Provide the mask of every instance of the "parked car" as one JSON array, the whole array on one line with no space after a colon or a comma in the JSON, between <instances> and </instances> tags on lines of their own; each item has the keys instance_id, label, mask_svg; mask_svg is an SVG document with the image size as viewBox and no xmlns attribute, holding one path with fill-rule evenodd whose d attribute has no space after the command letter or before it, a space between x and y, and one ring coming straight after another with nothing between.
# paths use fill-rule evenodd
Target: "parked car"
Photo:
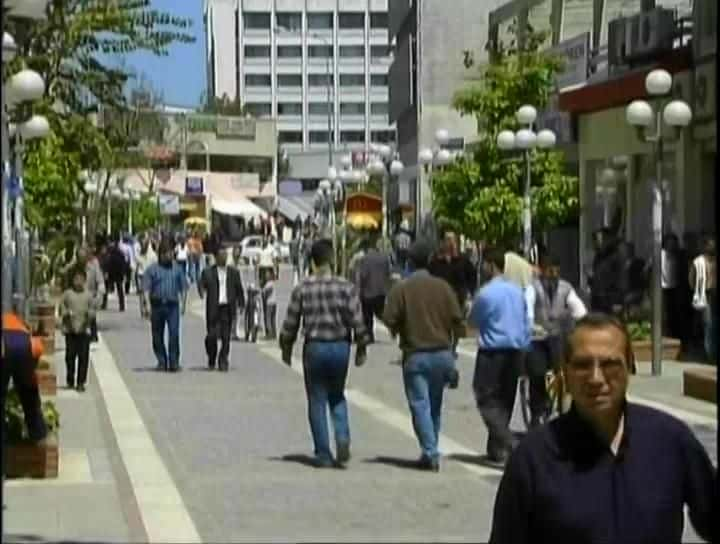
<instances>
[{"instance_id":1,"label":"parked car","mask_svg":"<svg viewBox=\"0 0 720 544\"><path fill-rule=\"evenodd\" d=\"M255 259L258 259L263 246L263 237L259 235L251 235L244 238L240 243L241 255L242 260L246 263L248 263ZM290 248L288 244L281 243L279 244L280 254L280 260L286 262L290 260Z\"/></svg>"}]
</instances>

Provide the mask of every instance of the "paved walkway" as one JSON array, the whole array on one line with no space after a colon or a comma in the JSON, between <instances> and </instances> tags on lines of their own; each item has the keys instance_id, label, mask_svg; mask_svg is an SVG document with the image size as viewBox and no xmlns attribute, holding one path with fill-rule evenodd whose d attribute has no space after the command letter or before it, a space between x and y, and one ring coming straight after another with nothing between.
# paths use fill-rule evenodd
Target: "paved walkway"
<instances>
[{"instance_id":1,"label":"paved walkway","mask_svg":"<svg viewBox=\"0 0 720 544\"><path fill-rule=\"evenodd\" d=\"M384 338L370 349L368 362L362 369L351 368L348 393L354 456L347 471L319 471L308 466L312 449L308 428L299 354L292 369L286 368L274 343L233 343L230 373L206 372L203 338L202 302L195 297L183 322L183 372L176 374L155 373L147 322L139 321L136 300L131 297L127 313L107 312L102 315L103 340L94 351L92 381L85 396L63 391L58 399L63 418L62 445L102 451L88 456L90 468L81 492L64 483L37 482L9 484L6 517L10 533L48 540L184 542L232 541L255 542L286 541L482 541L488 538L494 497L501 473L480 463L487 437L470 392L473 359L472 344L466 345L459 362L462 376L460 389L447 393L441 447L446 456L440 474L418 472L409 465L419 455L409 418L394 344ZM690 421L697 433L712 421L706 406L677 405L670 386L653 400L654 384L637 377L633 391L644 402L655 402ZM102 510L107 519L100 534L87 513ZM55 512L56 525L37 527L48 511ZM279 314L282 318L289 291L285 274ZM715 433L700 436L707 449L715 452ZM35 503L32 490L41 490L48 498L48 504ZM105 472L93 467L104 454L111 461ZM686 530L687 541L694 541L694 532ZM76 432L79 442L69 441ZM63 455L61 465L70 466Z\"/></svg>"}]
</instances>

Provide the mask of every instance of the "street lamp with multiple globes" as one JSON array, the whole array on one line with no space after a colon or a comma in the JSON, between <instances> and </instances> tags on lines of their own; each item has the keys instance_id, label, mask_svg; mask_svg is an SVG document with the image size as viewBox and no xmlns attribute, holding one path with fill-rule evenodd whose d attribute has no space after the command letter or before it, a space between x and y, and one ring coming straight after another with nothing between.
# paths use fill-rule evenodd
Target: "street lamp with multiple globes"
<instances>
[{"instance_id":1,"label":"street lamp with multiple globes","mask_svg":"<svg viewBox=\"0 0 720 544\"><path fill-rule=\"evenodd\" d=\"M679 131L690 124L692 117L692 109L683 100L672 100L660 106L656 112L650 104L643 100L635 100L628 105L626 111L626 119L629 124L636 128L640 139L653 145L656 163L656 172L653 184L652 205L652 229L653 233L652 256L652 375L662 375L662 293L661 272L663 221L662 213L663 143L663 123ZM670 73L661 69L650 71L646 78L645 84L648 95L653 98L660 99L670 93L673 81Z\"/></svg>"},{"instance_id":2,"label":"street lamp with multiple globes","mask_svg":"<svg viewBox=\"0 0 720 544\"><path fill-rule=\"evenodd\" d=\"M552 148L556 143L556 137L553 131L545 129L535 134L533 127L537 117L537 111L535 107L528 105L524 105L518 109L515 116L518 123L524 127L517 131L503 130L497 136L496 142L499 149L507 151L515 149L522 151L525 165L525 180L523 194L523 251L526 258L531 261L532 245L531 183L531 166L532 152L533 148L547 149Z\"/></svg>"},{"instance_id":3,"label":"street lamp with multiple globes","mask_svg":"<svg viewBox=\"0 0 720 544\"><path fill-rule=\"evenodd\" d=\"M418 155L418 163L423 167L425 172L428 176L428 187L430 188L432 197L432 176L434 167L441 168L448 165L454 160L455 156L447 147L450 139L449 132L445 129L441 128L436 131L435 136L435 142L436 146L433 148L428 147L421 149ZM421 232L427 238L434 239L436 236L432 214L432 212L424 213L423 204L422 183L417 183L417 192L416 234Z\"/></svg>"},{"instance_id":4,"label":"street lamp with multiple globes","mask_svg":"<svg viewBox=\"0 0 720 544\"><path fill-rule=\"evenodd\" d=\"M382 234L384 243L387 244L389 237L388 196L388 191L390 183L393 179L397 179L403 172L405 168L404 164L399 160L398 153L390 146L386 144L370 144L372 155L366 169L368 175L382 176Z\"/></svg>"},{"instance_id":5,"label":"street lamp with multiple globes","mask_svg":"<svg viewBox=\"0 0 720 544\"><path fill-rule=\"evenodd\" d=\"M26 119L27 111L25 104L41 99L45 92L45 84L42 78L37 72L27 69L23 69L2 83L2 103L1 107L2 119L2 157L9 157L11 153L11 139L14 158L14 165L4 159L2 170L2 227L3 231L2 306L4 310L11 308L13 295L13 275L15 280L14 291L18 310L21 314L26 315L27 279L29 267L29 234L26 230L24 222L23 187L23 163L24 141L45 137L50 131L49 123L45 117L35 114ZM3 64L15 58L18 48L12 35L3 31ZM21 117L18 123L12 123L8 111L12 106ZM11 203L14 207L14 213L11 218Z\"/></svg>"}]
</instances>

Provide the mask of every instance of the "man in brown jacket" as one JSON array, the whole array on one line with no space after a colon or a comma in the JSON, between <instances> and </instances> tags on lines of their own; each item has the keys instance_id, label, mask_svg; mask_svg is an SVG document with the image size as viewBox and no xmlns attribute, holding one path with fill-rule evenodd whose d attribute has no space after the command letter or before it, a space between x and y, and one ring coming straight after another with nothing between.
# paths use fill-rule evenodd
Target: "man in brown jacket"
<instances>
[{"instance_id":1,"label":"man in brown jacket","mask_svg":"<svg viewBox=\"0 0 720 544\"><path fill-rule=\"evenodd\" d=\"M444 390L447 384L457 387L457 374L453 349L454 341L463 331L463 319L456 294L447 282L430 274L427 269L432 249L425 241L419 241L412 245L409 251L410 266L414 271L408 278L394 286L390 292L383 316L383 320L393 334L400 334L400 346L403 353L403 379L414 428L422 453L417 468L437 472L439 468L438 438L440 433L441 411Z\"/></svg>"}]
</instances>

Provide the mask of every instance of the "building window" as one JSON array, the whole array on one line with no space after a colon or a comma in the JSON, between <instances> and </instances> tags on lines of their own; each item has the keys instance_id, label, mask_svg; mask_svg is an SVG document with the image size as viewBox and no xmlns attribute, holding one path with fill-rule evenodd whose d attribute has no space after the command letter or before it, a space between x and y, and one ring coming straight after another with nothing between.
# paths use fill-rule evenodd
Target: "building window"
<instances>
[{"instance_id":1,"label":"building window","mask_svg":"<svg viewBox=\"0 0 720 544\"><path fill-rule=\"evenodd\" d=\"M302 104L298 103L278 103L278 115L281 116L285 115L292 116L302 116Z\"/></svg>"},{"instance_id":2,"label":"building window","mask_svg":"<svg viewBox=\"0 0 720 544\"><path fill-rule=\"evenodd\" d=\"M355 46L340 46L339 53L341 58L364 58L365 54L365 47L361 45Z\"/></svg>"},{"instance_id":3,"label":"building window","mask_svg":"<svg viewBox=\"0 0 720 544\"><path fill-rule=\"evenodd\" d=\"M370 18L370 27L374 29L387 29L389 26L389 18L387 12L378 12L376 13L371 13Z\"/></svg>"},{"instance_id":4,"label":"building window","mask_svg":"<svg viewBox=\"0 0 720 544\"><path fill-rule=\"evenodd\" d=\"M309 103L308 108L309 115L327 115L329 109L332 114L333 108L333 103L319 102L312 102L314 103Z\"/></svg>"},{"instance_id":5,"label":"building window","mask_svg":"<svg viewBox=\"0 0 720 544\"><path fill-rule=\"evenodd\" d=\"M371 131L371 141L377 143L395 143L395 130L381 130L379 131Z\"/></svg>"},{"instance_id":6,"label":"building window","mask_svg":"<svg viewBox=\"0 0 720 544\"><path fill-rule=\"evenodd\" d=\"M299 74L277 74L277 87L302 87L302 76Z\"/></svg>"},{"instance_id":7,"label":"building window","mask_svg":"<svg viewBox=\"0 0 720 544\"><path fill-rule=\"evenodd\" d=\"M365 131L358 131L354 130L352 131L341 131L341 143L364 143L365 139Z\"/></svg>"},{"instance_id":8,"label":"building window","mask_svg":"<svg viewBox=\"0 0 720 544\"><path fill-rule=\"evenodd\" d=\"M278 58L302 58L302 46L296 46L282 45L277 47L277 54Z\"/></svg>"},{"instance_id":9,"label":"building window","mask_svg":"<svg viewBox=\"0 0 720 544\"><path fill-rule=\"evenodd\" d=\"M324 143L328 143L328 131L309 131L309 142L312 144Z\"/></svg>"},{"instance_id":10,"label":"building window","mask_svg":"<svg viewBox=\"0 0 720 544\"><path fill-rule=\"evenodd\" d=\"M310 58L324 58L333 57L333 47L324 45L312 45L308 47L308 54Z\"/></svg>"},{"instance_id":11,"label":"building window","mask_svg":"<svg viewBox=\"0 0 720 544\"><path fill-rule=\"evenodd\" d=\"M278 140L279 144L302 144L303 139L303 135L302 131L279 131L278 136Z\"/></svg>"},{"instance_id":12,"label":"building window","mask_svg":"<svg viewBox=\"0 0 720 544\"><path fill-rule=\"evenodd\" d=\"M252 45L248 45L244 47L244 54L246 58L265 58L269 59L271 51L269 46Z\"/></svg>"},{"instance_id":13,"label":"building window","mask_svg":"<svg viewBox=\"0 0 720 544\"><path fill-rule=\"evenodd\" d=\"M389 115L389 107L388 103L371 103L371 115Z\"/></svg>"},{"instance_id":14,"label":"building window","mask_svg":"<svg viewBox=\"0 0 720 544\"><path fill-rule=\"evenodd\" d=\"M245 12L244 17L244 28L248 30L270 30L271 24L271 14L263 12Z\"/></svg>"},{"instance_id":15,"label":"building window","mask_svg":"<svg viewBox=\"0 0 720 544\"><path fill-rule=\"evenodd\" d=\"M308 74L308 83L310 87L324 87L329 84L332 85L334 84L333 74Z\"/></svg>"},{"instance_id":16,"label":"building window","mask_svg":"<svg viewBox=\"0 0 720 544\"><path fill-rule=\"evenodd\" d=\"M271 103L247 103L245 106L246 110L252 115L258 117L267 116L271 115Z\"/></svg>"},{"instance_id":17,"label":"building window","mask_svg":"<svg viewBox=\"0 0 720 544\"><path fill-rule=\"evenodd\" d=\"M386 87L388 86L388 74L371 74L371 86Z\"/></svg>"},{"instance_id":18,"label":"building window","mask_svg":"<svg viewBox=\"0 0 720 544\"><path fill-rule=\"evenodd\" d=\"M302 31L302 14L298 12L294 12L290 13L276 13L276 23L280 30L298 31Z\"/></svg>"},{"instance_id":19,"label":"building window","mask_svg":"<svg viewBox=\"0 0 720 544\"><path fill-rule=\"evenodd\" d=\"M342 103L340 106L340 111L342 115L365 115L365 103Z\"/></svg>"},{"instance_id":20,"label":"building window","mask_svg":"<svg viewBox=\"0 0 720 544\"><path fill-rule=\"evenodd\" d=\"M271 76L268 74L245 74L245 87L271 87Z\"/></svg>"},{"instance_id":21,"label":"building window","mask_svg":"<svg viewBox=\"0 0 720 544\"><path fill-rule=\"evenodd\" d=\"M371 58L375 59L378 58L386 58L389 54L389 50L387 46L381 45L372 45L371 48Z\"/></svg>"},{"instance_id":22,"label":"building window","mask_svg":"<svg viewBox=\"0 0 720 544\"><path fill-rule=\"evenodd\" d=\"M307 13L307 21L308 29L313 30L331 30L334 28L333 19L333 12L328 12L326 13Z\"/></svg>"},{"instance_id":23,"label":"building window","mask_svg":"<svg viewBox=\"0 0 720 544\"><path fill-rule=\"evenodd\" d=\"M361 86L365 85L365 74L340 74L340 86L346 87Z\"/></svg>"},{"instance_id":24,"label":"building window","mask_svg":"<svg viewBox=\"0 0 720 544\"><path fill-rule=\"evenodd\" d=\"M339 29L364 29L365 20L364 19L364 13L360 12L348 12L344 13L339 13Z\"/></svg>"}]
</instances>

